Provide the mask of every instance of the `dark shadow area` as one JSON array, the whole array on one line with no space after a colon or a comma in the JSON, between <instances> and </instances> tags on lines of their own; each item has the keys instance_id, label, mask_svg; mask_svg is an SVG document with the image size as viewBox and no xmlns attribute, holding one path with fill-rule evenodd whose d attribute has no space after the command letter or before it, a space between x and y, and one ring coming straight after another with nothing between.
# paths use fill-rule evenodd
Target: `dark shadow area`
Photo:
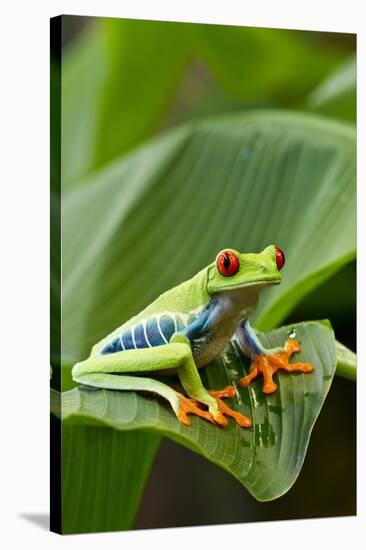
<instances>
[{"instance_id":1,"label":"dark shadow area","mask_svg":"<svg viewBox=\"0 0 366 550\"><path fill-rule=\"evenodd\" d=\"M25 513L18 515L23 519L30 522L44 530L49 530L50 524L50 518L49 514L26 513Z\"/></svg>"}]
</instances>

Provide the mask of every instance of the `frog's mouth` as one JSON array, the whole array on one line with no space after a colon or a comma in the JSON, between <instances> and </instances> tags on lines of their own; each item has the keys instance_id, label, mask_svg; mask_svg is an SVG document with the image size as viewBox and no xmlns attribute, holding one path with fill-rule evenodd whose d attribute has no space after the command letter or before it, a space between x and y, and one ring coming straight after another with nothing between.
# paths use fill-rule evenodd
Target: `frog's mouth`
<instances>
[{"instance_id":1,"label":"frog's mouth","mask_svg":"<svg viewBox=\"0 0 366 550\"><path fill-rule=\"evenodd\" d=\"M225 287L215 287L211 288L209 292L211 295L220 293L221 292L231 292L243 290L247 290L251 292L258 293L264 288L268 286L276 285L280 284L281 280L280 278L276 279L269 277L268 278L258 279L256 281L252 281L244 283L238 283L230 285L225 285Z\"/></svg>"},{"instance_id":2,"label":"frog's mouth","mask_svg":"<svg viewBox=\"0 0 366 550\"><path fill-rule=\"evenodd\" d=\"M257 286L260 287L276 285L281 283L281 279L280 278L276 279L270 278L267 279L263 278L264 279L259 279L257 280L244 283L235 283L237 284L229 285L225 286L225 289L220 289L222 290L227 290L244 288L248 288ZM219 292L221 290L219 289L218 289Z\"/></svg>"}]
</instances>

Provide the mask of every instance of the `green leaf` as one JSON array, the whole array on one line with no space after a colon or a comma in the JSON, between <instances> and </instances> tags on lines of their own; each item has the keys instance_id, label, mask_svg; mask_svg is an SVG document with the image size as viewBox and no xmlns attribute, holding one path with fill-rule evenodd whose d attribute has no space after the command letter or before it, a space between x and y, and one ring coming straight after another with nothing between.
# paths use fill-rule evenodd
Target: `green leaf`
<instances>
[{"instance_id":1,"label":"green leaf","mask_svg":"<svg viewBox=\"0 0 366 550\"><path fill-rule=\"evenodd\" d=\"M272 100L281 98L288 103L308 92L344 54L342 50L332 49L321 43L318 33L277 29L214 25L197 25L196 30L198 37L197 46L213 71L224 87L234 96L246 102L257 102L264 99Z\"/></svg>"},{"instance_id":2,"label":"green leaf","mask_svg":"<svg viewBox=\"0 0 366 550\"><path fill-rule=\"evenodd\" d=\"M281 285L264 293L256 321L258 328L267 330L280 323L307 293L329 277L355 256L355 140L353 128L317 117L281 112L263 111L249 114L218 118L184 126L153 141L95 175L78 188L65 195L62 210L63 305L62 312L62 360L71 364L87 355L95 343L150 303L162 292L189 278L213 260L220 249L228 246L243 251L259 251L273 242L285 250L286 262Z\"/></svg>"},{"instance_id":3,"label":"green leaf","mask_svg":"<svg viewBox=\"0 0 366 550\"><path fill-rule=\"evenodd\" d=\"M160 442L160 437L152 433L147 434L137 430L122 433L104 426L88 425L86 421L83 425L70 426L63 424L62 431L62 444L65 450L62 454L62 534L131 529L151 466Z\"/></svg>"},{"instance_id":4,"label":"green leaf","mask_svg":"<svg viewBox=\"0 0 366 550\"><path fill-rule=\"evenodd\" d=\"M312 111L352 122L356 122L356 56L354 55L340 64L335 71L313 90L308 99L308 106Z\"/></svg>"},{"instance_id":5,"label":"green leaf","mask_svg":"<svg viewBox=\"0 0 366 550\"><path fill-rule=\"evenodd\" d=\"M164 435L201 454L236 477L257 500L266 501L277 498L285 493L294 483L303 463L311 431L328 392L335 369L335 346L333 332L327 323L309 322L283 328L259 336L264 345L271 347L282 345L291 333L302 343L302 349L295 359L312 363L316 369L310 374L277 374L278 392L266 397L262 391L262 379L257 379L248 388L238 389L238 398L231 400L231 407L253 418L253 428L243 429L232 421L224 429L192 416L192 425L188 427L181 424L164 400L131 392L104 390L91 391L75 389L62 394L62 416L64 428L86 430L93 426L108 428L108 437L113 438L113 444L124 438L126 431L133 430L135 434L141 430ZM77 506L83 490L96 497L93 515L103 514L107 517L102 498L99 493L105 491L101 479L108 484L111 479L108 472L114 456L107 440L102 444L97 440L91 452L100 453L97 461L90 463L84 453L85 441L75 438L67 443L73 460L77 460L77 466L71 465L73 477L65 479L65 501L74 508L68 512L73 528L79 530L78 517L84 518L91 511L92 503L86 511ZM212 389L222 388L229 383L237 384L239 378L248 372L249 363L234 340L222 356L201 371L205 386ZM115 502L122 509L118 499L121 489L118 480L113 486L109 484L108 509L113 511ZM70 466L71 458L65 452L63 456L65 472ZM89 444L93 442L91 434Z\"/></svg>"},{"instance_id":6,"label":"green leaf","mask_svg":"<svg viewBox=\"0 0 366 550\"><path fill-rule=\"evenodd\" d=\"M338 341L336 341L337 372L341 376L348 379L355 381L357 376L356 363L356 354Z\"/></svg>"},{"instance_id":7,"label":"green leaf","mask_svg":"<svg viewBox=\"0 0 366 550\"><path fill-rule=\"evenodd\" d=\"M106 55L109 61L109 76L103 90L95 165L100 166L135 146L157 130L160 121L174 93L181 75L188 61L189 51L186 42L187 29L181 24L165 22L111 19L103 21L106 44Z\"/></svg>"},{"instance_id":8,"label":"green leaf","mask_svg":"<svg viewBox=\"0 0 366 550\"><path fill-rule=\"evenodd\" d=\"M184 36L187 31L183 24L152 21L95 18L92 25L84 31L76 42L66 51L63 66L62 122L63 132L62 140L63 150L63 185L68 186L78 182L81 177L136 145L155 131L173 93L187 60L188 51ZM63 25L68 26L69 16L63 16Z\"/></svg>"},{"instance_id":9,"label":"green leaf","mask_svg":"<svg viewBox=\"0 0 366 550\"><path fill-rule=\"evenodd\" d=\"M266 104L292 105L295 99L302 98L324 77L345 54L339 45L331 47L319 38L319 33L271 29L138 20L91 18L89 25L64 51L62 62L62 183L67 187L80 183L80 178L130 150L168 125L196 116L205 110L220 112ZM62 23L64 30L73 22L74 16L63 16ZM193 70L195 78L185 85L184 77ZM207 78L209 90L204 91ZM182 100L189 104L182 107Z\"/></svg>"},{"instance_id":10,"label":"green leaf","mask_svg":"<svg viewBox=\"0 0 366 550\"><path fill-rule=\"evenodd\" d=\"M61 110L61 144L62 156L61 163L62 185L64 189L75 183L92 169L94 163L99 123L99 112L103 91L108 73L108 59L105 53L105 39L99 25L95 25L80 35L69 49L63 50L62 57ZM63 15L62 22L63 27L67 26L69 17Z\"/></svg>"}]
</instances>

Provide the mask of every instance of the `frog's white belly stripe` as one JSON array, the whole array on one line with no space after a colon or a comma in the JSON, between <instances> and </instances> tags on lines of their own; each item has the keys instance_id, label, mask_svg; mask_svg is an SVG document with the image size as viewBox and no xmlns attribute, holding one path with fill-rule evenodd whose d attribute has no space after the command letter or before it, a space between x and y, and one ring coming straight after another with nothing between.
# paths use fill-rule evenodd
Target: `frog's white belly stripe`
<instances>
[{"instance_id":1,"label":"frog's white belly stripe","mask_svg":"<svg viewBox=\"0 0 366 550\"><path fill-rule=\"evenodd\" d=\"M150 343L146 329L146 324L143 322L142 324L145 338L147 343L149 347L152 347L151 343Z\"/></svg>"},{"instance_id":2,"label":"frog's white belly stripe","mask_svg":"<svg viewBox=\"0 0 366 550\"><path fill-rule=\"evenodd\" d=\"M160 323L161 318L160 318L158 319L157 320L157 324L158 330L161 336L165 343L167 343L170 341L168 340L167 340L161 328ZM175 327L176 325L174 321Z\"/></svg>"},{"instance_id":3,"label":"frog's white belly stripe","mask_svg":"<svg viewBox=\"0 0 366 550\"><path fill-rule=\"evenodd\" d=\"M136 326L134 328L133 326L131 330L133 346L136 350L139 347L136 345L135 334L135 330Z\"/></svg>"}]
</instances>

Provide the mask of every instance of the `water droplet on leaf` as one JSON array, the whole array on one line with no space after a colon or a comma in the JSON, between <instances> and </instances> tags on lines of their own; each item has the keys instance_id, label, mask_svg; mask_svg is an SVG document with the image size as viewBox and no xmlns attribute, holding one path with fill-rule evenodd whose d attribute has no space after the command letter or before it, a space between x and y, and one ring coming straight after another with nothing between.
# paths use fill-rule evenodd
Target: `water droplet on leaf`
<instances>
[{"instance_id":1,"label":"water droplet on leaf","mask_svg":"<svg viewBox=\"0 0 366 550\"><path fill-rule=\"evenodd\" d=\"M289 329L288 332L288 337L292 339L295 339L296 337L296 329L295 327L291 327L290 331Z\"/></svg>"}]
</instances>

